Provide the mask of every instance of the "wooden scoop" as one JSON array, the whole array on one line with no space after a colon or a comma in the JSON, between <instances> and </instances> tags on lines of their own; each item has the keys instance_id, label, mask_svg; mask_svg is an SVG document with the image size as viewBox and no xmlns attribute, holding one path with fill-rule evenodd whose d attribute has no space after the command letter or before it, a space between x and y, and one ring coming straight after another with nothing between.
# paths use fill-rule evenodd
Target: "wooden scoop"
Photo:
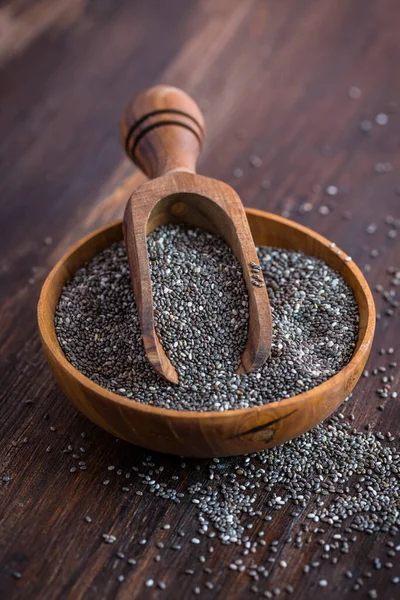
<instances>
[{"instance_id":1,"label":"wooden scoop","mask_svg":"<svg viewBox=\"0 0 400 600\"><path fill-rule=\"evenodd\" d=\"M272 328L269 301L253 240L243 206L239 197L231 187L217 180L197 175L195 170L204 135L204 118L197 104L184 92L174 87L159 85L143 92L131 101L124 113L121 125L121 136L127 154L151 180L139 187L129 199L124 216L124 236L146 356L154 369L167 380L178 384L178 374L164 351L155 330L151 281L146 238L158 226L168 223L184 223L205 229L224 238L240 262L249 295L249 323L248 338L237 373L249 372L262 366L270 353Z\"/></svg>"}]
</instances>

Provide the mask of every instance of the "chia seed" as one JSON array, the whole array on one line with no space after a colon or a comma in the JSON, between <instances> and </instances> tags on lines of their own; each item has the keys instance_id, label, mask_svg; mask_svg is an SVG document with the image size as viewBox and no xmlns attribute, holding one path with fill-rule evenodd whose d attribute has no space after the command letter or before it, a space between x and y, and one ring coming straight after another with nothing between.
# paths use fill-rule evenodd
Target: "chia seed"
<instances>
[{"instance_id":1,"label":"chia seed","mask_svg":"<svg viewBox=\"0 0 400 600\"><path fill-rule=\"evenodd\" d=\"M359 88L356 86L351 86L348 91L349 98L353 100L358 100L361 96L362 94L360 88Z\"/></svg>"},{"instance_id":2,"label":"chia seed","mask_svg":"<svg viewBox=\"0 0 400 600\"><path fill-rule=\"evenodd\" d=\"M125 249L122 242L113 244L76 273L63 289L56 311L55 326L60 345L71 364L96 383L112 391L146 404L179 410L220 411L256 406L290 397L314 388L334 375L350 361L358 335L358 308L352 291L340 275L321 260L299 252L269 247L257 248L260 266L268 291L272 310L273 340L271 354L265 365L256 372L244 375L234 374L246 344L249 313L248 298L240 264L222 239L202 230L167 224L156 230L147 238L154 298L156 331L166 352L179 374L180 384L173 385L159 378L148 363L144 353Z\"/></svg>"},{"instance_id":3,"label":"chia seed","mask_svg":"<svg viewBox=\"0 0 400 600\"><path fill-rule=\"evenodd\" d=\"M384 113L378 113L375 118L375 122L379 125L383 126L387 124L389 120L388 115Z\"/></svg>"}]
</instances>

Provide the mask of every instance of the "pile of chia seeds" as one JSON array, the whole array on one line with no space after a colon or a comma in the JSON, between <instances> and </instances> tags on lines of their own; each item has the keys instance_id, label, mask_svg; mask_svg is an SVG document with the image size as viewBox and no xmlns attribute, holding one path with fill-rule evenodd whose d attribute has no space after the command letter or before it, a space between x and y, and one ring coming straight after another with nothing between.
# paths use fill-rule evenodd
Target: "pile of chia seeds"
<instances>
[{"instance_id":1,"label":"pile of chia seeds","mask_svg":"<svg viewBox=\"0 0 400 600\"><path fill-rule=\"evenodd\" d=\"M358 308L352 291L340 275L321 260L296 251L267 247L257 249L271 304L273 327L272 355L258 372L239 376L235 372L246 344L249 312L248 298L240 264L222 239L203 230L177 225L165 225L155 230L148 239L157 333L164 348L179 374L179 385L172 385L160 378L149 365L144 354L137 311L123 242L113 244L76 273L63 289L55 314L55 327L60 344L69 362L96 383L116 393L150 405L190 411L226 410L256 406L290 397L313 388L334 375L348 363L354 351L358 333Z\"/></svg>"},{"instance_id":2,"label":"pile of chia seeds","mask_svg":"<svg viewBox=\"0 0 400 600\"><path fill-rule=\"evenodd\" d=\"M335 587L338 582L332 575L332 565L343 563L340 575L346 582L343 587L355 591L366 588L374 599L374 573L382 568L387 572L390 588L400 583L396 566L400 552L398 540L400 524L400 459L398 438L391 433L372 432L369 425L362 432L353 427L354 416L347 398L343 410L310 431L287 443L258 453L230 458L203 460L170 458L167 462L161 454L146 454L127 465L126 460L103 467L97 474L98 482L108 487L108 498L119 487L118 503L133 512L146 510L151 495L166 503L158 529L149 531L146 522L112 524L101 535L101 542L110 546L113 567L112 574L120 584L125 581L126 573L136 568L139 583L144 562L147 570L150 555L154 561L152 576L141 580L143 586L165 590L171 563L171 550L175 555L173 560L174 576L184 574L193 596L202 596L215 587L215 580L228 580L241 572L249 581L249 591L257 597L271 598L296 592L292 566L307 553L308 561L302 569L311 586ZM386 534L386 545L379 554L370 557L370 566L361 571L357 563L347 561L346 554L360 552L361 535ZM90 448L76 448L83 443L79 439L64 450L74 466L69 471L77 475L90 464ZM234 545L227 558L221 553L217 572L210 565L215 566L213 555L219 544ZM84 519L96 536L96 511L90 505ZM275 531L280 511L285 513L285 530ZM192 516L183 526L180 516L184 513Z\"/></svg>"},{"instance_id":3,"label":"pile of chia seeds","mask_svg":"<svg viewBox=\"0 0 400 600\"><path fill-rule=\"evenodd\" d=\"M249 517L264 517L266 521L272 520L271 513L289 505L292 518L296 518L303 514L312 525L322 522L340 529L345 522L351 524L351 529L371 534L380 531L397 535L400 522L400 456L396 449L381 442L396 441L394 436L355 431L340 413L295 440L271 449L231 460L215 459L209 468L209 478L218 480L213 484L205 483L203 479L188 490L195 498L198 506L200 523L211 524L218 531L223 542L244 544L247 540L245 520ZM259 491L265 495L266 514L257 510Z\"/></svg>"}]
</instances>

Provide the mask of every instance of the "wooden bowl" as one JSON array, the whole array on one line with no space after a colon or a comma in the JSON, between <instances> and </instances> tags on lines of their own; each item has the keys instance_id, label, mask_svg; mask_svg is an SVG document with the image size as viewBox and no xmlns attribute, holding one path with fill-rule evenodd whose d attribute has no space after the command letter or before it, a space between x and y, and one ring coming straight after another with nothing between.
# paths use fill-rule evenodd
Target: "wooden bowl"
<instances>
[{"instance_id":1,"label":"wooden bowl","mask_svg":"<svg viewBox=\"0 0 400 600\"><path fill-rule=\"evenodd\" d=\"M152 450L184 456L201 457L221 457L255 452L287 441L308 430L330 415L352 391L363 370L371 348L375 326L375 309L372 294L364 277L353 261L345 261L346 255L343 251L338 255L336 246L332 249L328 240L309 229L279 216L258 210L245 209L255 243L298 250L322 259L341 274L354 291L359 310L359 330L358 341L352 359L338 374L311 390L285 400L255 407L221 412L193 412L172 410L145 405L108 391L83 375L68 362L58 342L54 325L55 309L63 286L81 266L114 242L122 239L122 221L115 222L88 235L75 245L55 266L43 285L38 307L38 322L43 348L51 368L60 386L75 406L93 422L114 435L135 444Z\"/></svg>"}]
</instances>

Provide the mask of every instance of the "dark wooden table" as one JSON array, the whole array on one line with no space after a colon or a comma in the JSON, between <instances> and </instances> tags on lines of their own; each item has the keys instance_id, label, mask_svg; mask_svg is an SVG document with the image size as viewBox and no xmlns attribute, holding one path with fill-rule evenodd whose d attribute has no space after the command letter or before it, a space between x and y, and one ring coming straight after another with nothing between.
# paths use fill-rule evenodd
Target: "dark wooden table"
<instances>
[{"instance_id":1,"label":"dark wooden table","mask_svg":"<svg viewBox=\"0 0 400 600\"><path fill-rule=\"evenodd\" d=\"M180 526L191 538L198 527L190 501L175 505L153 496L121 493L120 477L106 468L111 464L125 473L150 454L103 433L74 410L52 379L40 347L35 311L41 285L50 267L82 235L120 216L129 191L139 180L121 150L117 126L122 108L133 92L156 82L178 84L195 97L206 113L208 132L199 172L227 181L237 189L245 204L290 216L335 240L365 269L371 285L388 285L387 266L399 266L400 233L387 235L393 228L384 218L400 218L400 5L398 0L184 0L160 1L15 0L0 7L1 54L0 169L0 341L1 422L0 495L1 598L70 599L192 598L195 584L202 588L201 598L252 598L248 575L234 574L226 568L238 549L216 543L215 551L202 566L195 546L186 542L183 552L163 551L163 561L155 563L156 543L168 534L159 527L166 521ZM307 577L302 576L303 565L321 552L316 540L304 549L285 556L290 568L283 573L275 568L263 589L271 589L291 584L297 589L292 597L365 598L372 587L386 600L395 598L400 589L389 582L400 568L373 570L372 558L386 555L386 535L361 535L335 566L329 560ZM376 429L399 434L399 399L386 402L382 413L370 377L359 382L350 407L360 428L369 422ZM381 294L376 293L377 308L381 313L369 366L380 365L379 349L393 346L400 360L398 307L390 317ZM286 534L291 526L286 513L278 514L266 535L267 542ZM374 576L356 593L343 572L349 567L359 574L371 569ZM65 450L70 443L76 453L83 446L88 470L69 473L76 460ZM118 549L139 559L137 567L129 569L124 561L114 557ZM167 584L166 591L143 586L148 577ZM102 533L115 533L119 543L110 546L102 542ZM179 465L178 459L163 457L168 474ZM381 126L374 122L378 113L388 114L389 123ZM260 169L249 165L252 154L263 159ZM349 90L353 85L361 90L361 98L350 99ZM328 185L338 186L338 194L330 197L325 191ZM321 577L330 581L330 588L322 590L317 583ZM197 573L190 578L182 571L194 564ZM365 229L374 222L378 231L368 236ZM400 391L398 370L392 389ZM212 576L201 572L204 565L213 569ZM370 257L370 249L379 249L379 257ZM203 587L211 579L216 587L212 590ZM313 207L308 213L301 209L309 202ZM116 581L120 574L127 576L123 584ZM321 215L322 205L331 211ZM137 542L147 537L145 547Z\"/></svg>"}]
</instances>

